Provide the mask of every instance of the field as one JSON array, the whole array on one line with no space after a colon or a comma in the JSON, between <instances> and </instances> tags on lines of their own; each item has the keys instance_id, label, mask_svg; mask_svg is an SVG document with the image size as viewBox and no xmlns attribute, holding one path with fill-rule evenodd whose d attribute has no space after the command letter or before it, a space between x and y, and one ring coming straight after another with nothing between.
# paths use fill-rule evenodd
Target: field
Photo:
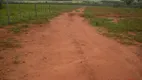
<instances>
[{"instance_id":1,"label":"field","mask_svg":"<svg viewBox=\"0 0 142 80\"><path fill-rule=\"evenodd\" d=\"M37 17L34 9L34 4L20 4L21 10L19 14L18 5L12 4L14 5L10 5L11 15L11 24L6 26L7 22L7 18L5 9L1 10L3 16L0 17L1 23L0 34L0 80L47 80L45 79L54 80L142 80L142 46L136 45L123 45L116 41L127 44L141 44L142 40L142 14L141 16L142 11L141 9L137 9L105 7L85 7L83 6L79 8L76 6L70 5L57 5L37 4ZM104 37L108 35L110 37ZM116 39L110 39L114 37ZM52 18L56 16L56 18Z\"/></svg>"},{"instance_id":2,"label":"field","mask_svg":"<svg viewBox=\"0 0 142 80\"><path fill-rule=\"evenodd\" d=\"M96 27L97 27L98 31L102 34L107 36L115 38L117 40L122 43L129 44L137 44L142 43L142 14L141 16L142 12L142 9L130 8L120 8L104 7L88 7L85 12L84 16L88 19L89 19L91 24Z\"/></svg>"},{"instance_id":3,"label":"field","mask_svg":"<svg viewBox=\"0 0 142 80\"><path fill-rule=\"evenodd\" d=\"M58 5L42 4L36 4L36 8L35 9L35 4L9 4L10 21L11 24L19 22L28 22L32 20L36 20L37 23L37 20L41 22L42 21L38 19L44 19L48 20L53 17L61 13L61 12L70 10L74 8L75 8L75 6L63 5ZM5 4L3 9L0 9L0 25L6 25L8 24L8 20L7 11L6 5Z\"/></svg>"}]
</instances>

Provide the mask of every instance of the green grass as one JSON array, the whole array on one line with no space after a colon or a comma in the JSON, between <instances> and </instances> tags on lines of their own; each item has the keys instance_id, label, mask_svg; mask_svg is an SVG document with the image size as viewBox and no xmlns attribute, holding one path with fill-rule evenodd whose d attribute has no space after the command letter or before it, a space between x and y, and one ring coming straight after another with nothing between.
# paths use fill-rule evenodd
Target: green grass
<instances>
[{"instance_id":1,"label":"green grass","mask_svg":"<svg viewBox=\"0 0 142 80\"><path fill-rule=\"evenodd\" d=\"M107 30L104 34L110 37L112 37L116 39L119 39L122 43L129 44L134 44L135 41L138 42L142 43L142 15L139 14L142 14L142 9L125 8L120 8L104 7L88 7L85 11L84 16L88 19L89 19L90 22L93 26L101 28L105 28ZM114 23L112 18L119 18L119 19L118 23ZM118 15L120 16L108 16L109 14ZM129 34L129 33L133 33L134 34Z\"/></svg>"},{"instance_id":2,"label":"green grass","mask_svg":"<svg viewBox=\"0 0 142 80\"><path fill-rule=\"evenodd\" d=\"M113 13L113 14L117 14L122 16L120 17L130 17L128 16L133 17L142 17L141 12L142 14L142 9L136 8L120 8L106 7L99 7L95 6L97 7L91 7L87 8L87 12L89 10L90 11L91 9L91 11L94 15L101 16Z\"/></svg>"},{"instance_id":3,"label":"green grass","mask_svg":"<svg viewBox=\"0 0 142 80\"><path fill-rule=\"evenodd\" d=\"M76 6L66 5L57 5L41 4L37 4L37 15L36 17L34 4L20 4L20 6L17 4L11 4L9 5L10 11L10 22L11 24L15 23L13 24L17 23L22 22L30 23L31 20L33 22L35 20L44 19L48 20L56 16L62 12L71 10L72 9L76 8ZM7 21L8 21L7 17L7 13L6 6L2 9L0 9L0 25L7 25Z\"/></svg>"}]
</instances>

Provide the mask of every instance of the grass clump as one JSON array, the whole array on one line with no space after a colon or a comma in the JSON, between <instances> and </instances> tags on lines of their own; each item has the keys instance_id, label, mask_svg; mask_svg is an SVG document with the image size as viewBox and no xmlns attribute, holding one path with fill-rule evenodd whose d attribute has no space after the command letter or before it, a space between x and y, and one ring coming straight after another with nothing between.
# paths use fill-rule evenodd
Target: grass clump
<instances>
[{"instance_id":1,"label":"grass clump","mask_svg":"<svg viewBox=\"0 0 142 80\"><path fill-rule=\"evenodd\" d=\"M10 29L13 33L17 33L21 32L21 27L15 26Z\"/></svg>"}]
</instances>

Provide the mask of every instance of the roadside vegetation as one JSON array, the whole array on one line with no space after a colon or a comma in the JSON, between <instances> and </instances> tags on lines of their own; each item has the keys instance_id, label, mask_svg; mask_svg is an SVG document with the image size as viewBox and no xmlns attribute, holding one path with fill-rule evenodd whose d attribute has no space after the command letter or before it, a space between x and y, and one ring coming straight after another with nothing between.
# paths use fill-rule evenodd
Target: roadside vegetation
<instances>
[{"instance_id":1,"label":"roadside vegetation","mask_svg":"<svg viewBox=\"0 0 142 80\"><path fill-rule=\"evenodd\" d=\"M56 16L62 12L70 10L75 8L77 6L65 5L57 5L41 4L37 4L36 7L36 11L35 8L35 4L9 4L10 21L11 24L16 23L22 22L31 23L35 21L35 22L43 20L44 23L46 19L46 21L47 21ZM0 24L2 28L4 26L2 25L7 25L8 23L8 19L6 5L2 5L5 7L1 9L0 10Z\"/></svg>"},{"instance_id":2,"label":"roadside vegetation","mask_svg":"<svg viewBox=\"0 0 142 80\"><path fill-rule=\"evenodd\" d=\"M132 8L121 8L105 7L89 7L87 8L86 9L84 15L88 20L89 18L90 23L94 26L97 27L99 28L97 28L100 33L107 36L115 38L117 40L122 43L127 44L137 44L142 43L142 14L141 16L142 12L142 9Z\"/></svg>"}]
</instances>

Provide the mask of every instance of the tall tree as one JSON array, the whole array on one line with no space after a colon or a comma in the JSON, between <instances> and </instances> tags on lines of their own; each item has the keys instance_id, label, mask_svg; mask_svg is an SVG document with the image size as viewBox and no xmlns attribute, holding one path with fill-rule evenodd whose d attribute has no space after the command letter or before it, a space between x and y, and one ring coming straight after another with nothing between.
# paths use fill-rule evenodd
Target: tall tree
<instances>
[{"instance_id":1,"label":"tall tree","mask_svg":"<svg viewBox=\"0 0 142 80\"><path fill-rule=\"evenodd\" d=\"M124 1L126 5L129 5L133 3L135 1L133 0L122 0L120 1Z\"/></svg>"}]
</instances>

